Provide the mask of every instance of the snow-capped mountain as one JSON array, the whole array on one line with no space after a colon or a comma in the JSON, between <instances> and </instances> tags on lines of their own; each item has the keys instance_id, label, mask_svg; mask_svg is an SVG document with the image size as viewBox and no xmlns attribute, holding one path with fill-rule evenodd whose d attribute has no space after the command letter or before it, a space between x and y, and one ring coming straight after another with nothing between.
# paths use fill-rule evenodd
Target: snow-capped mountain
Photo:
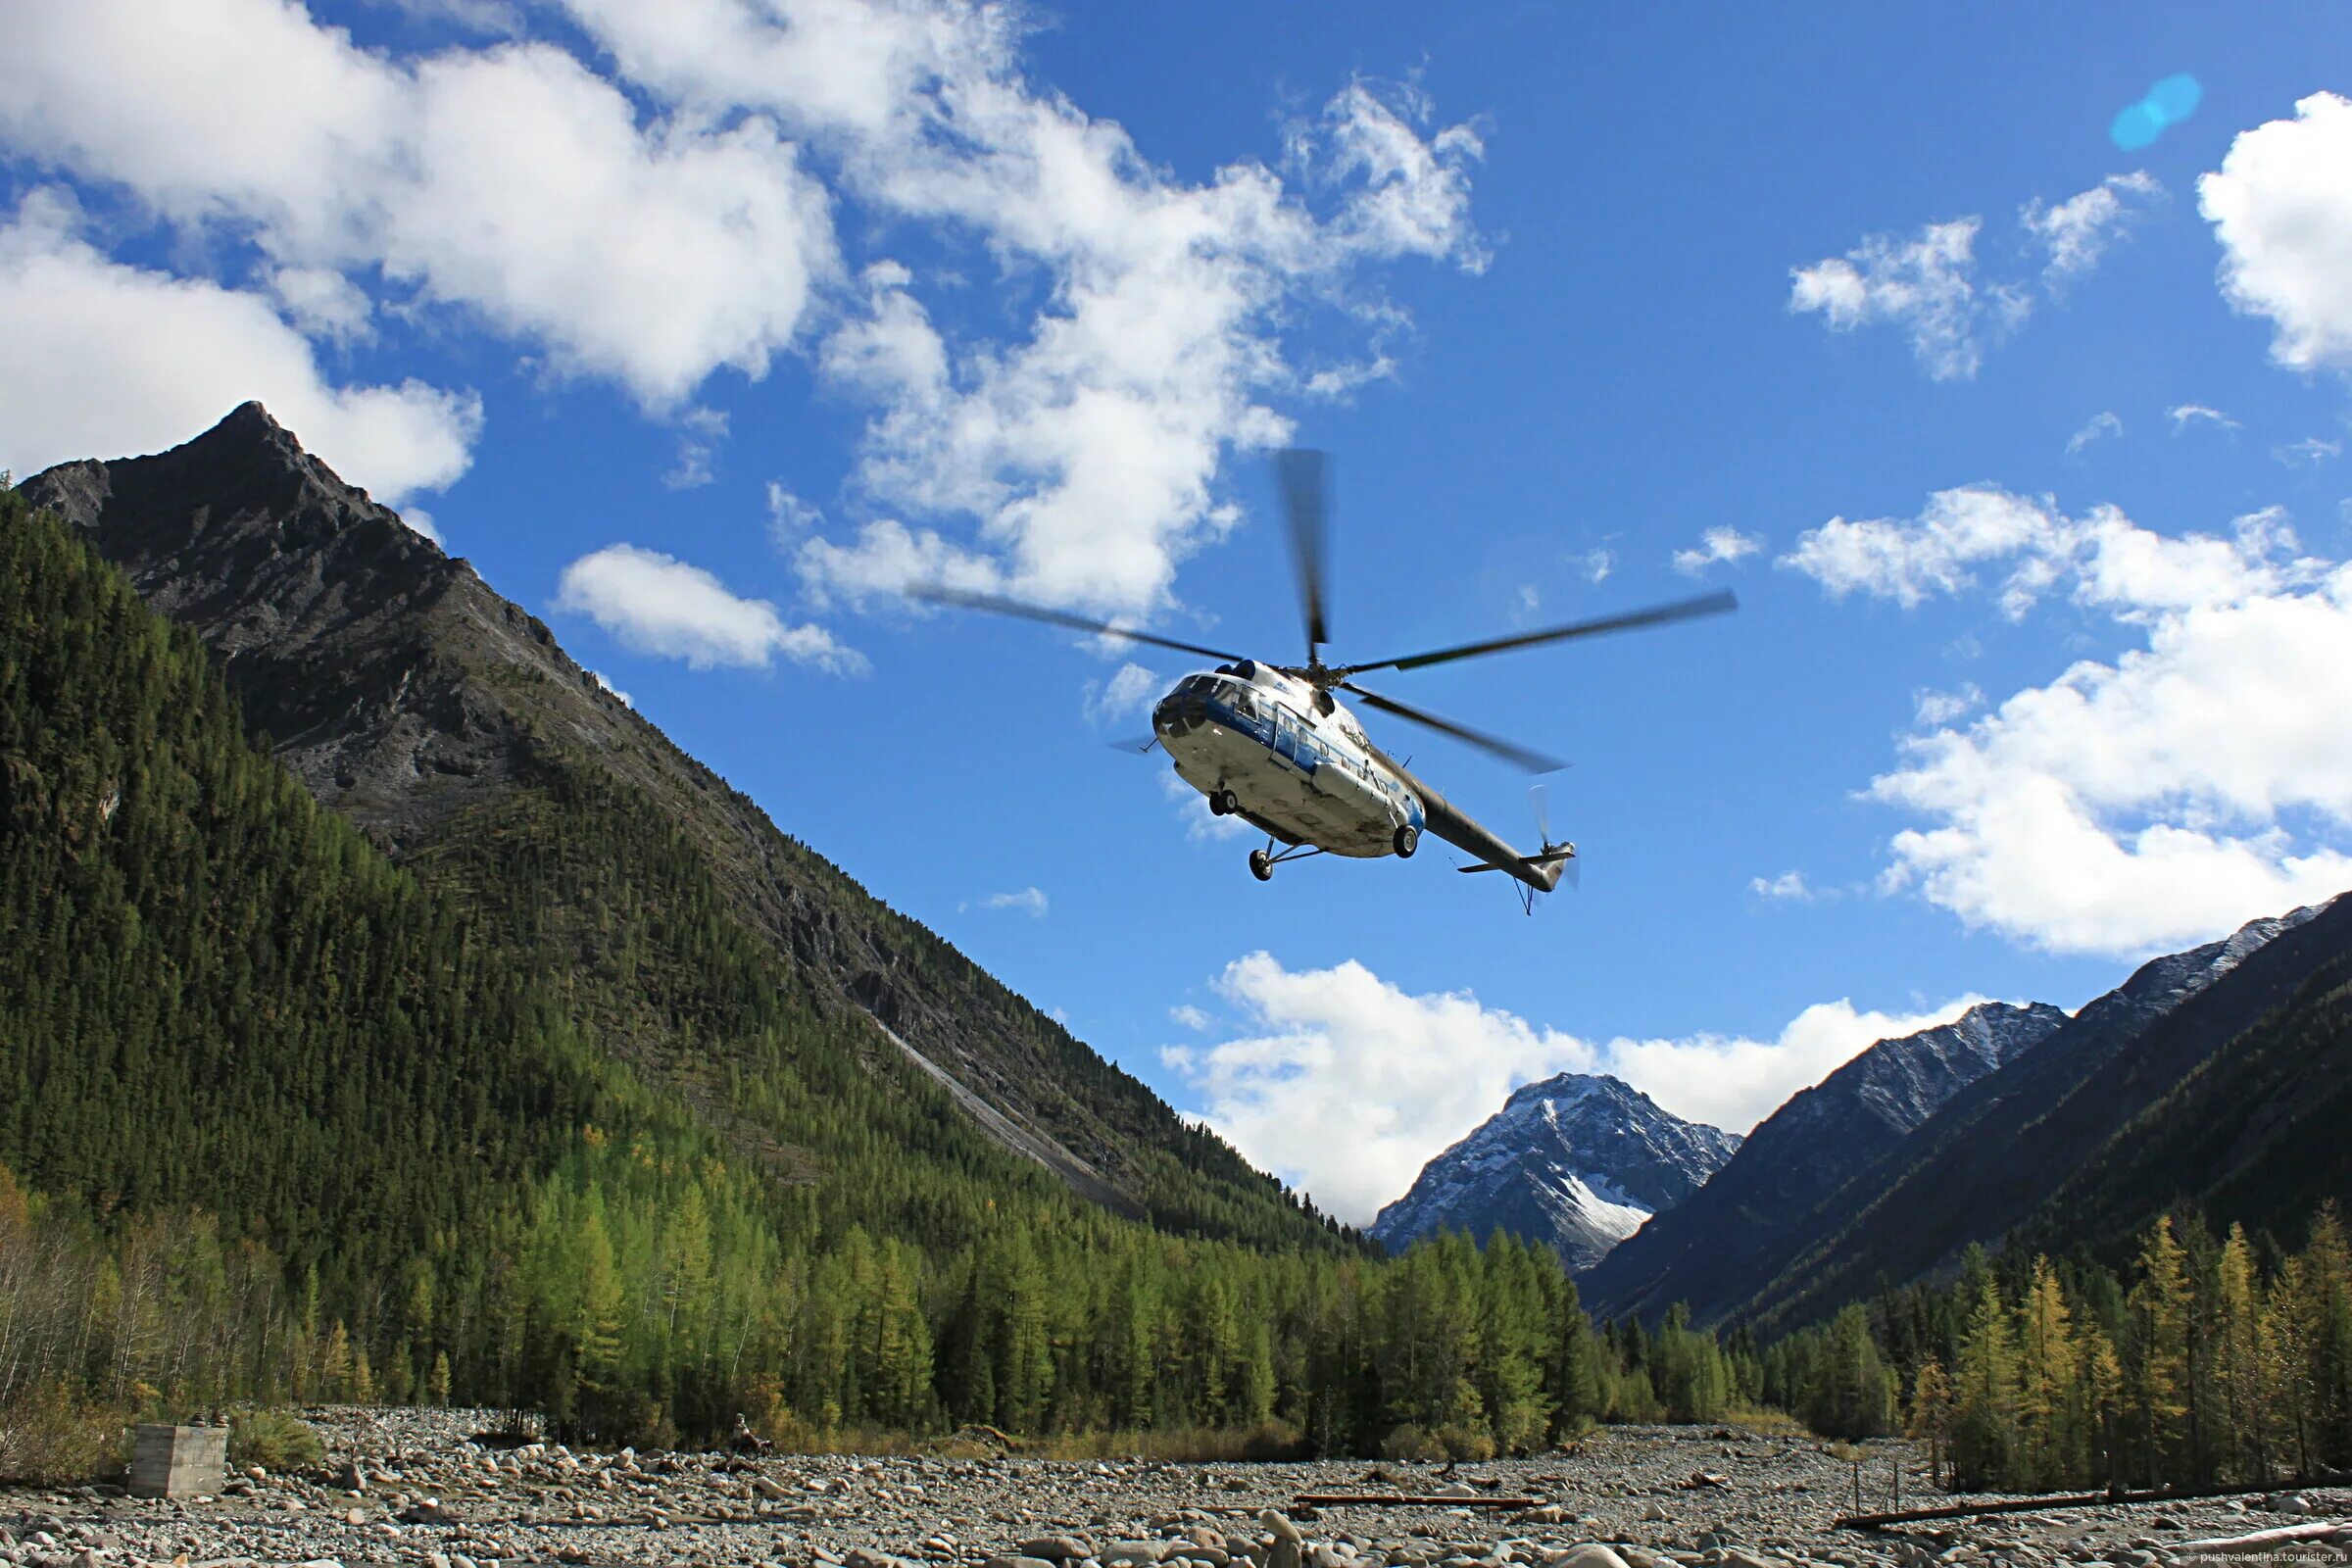
<instances>
[{"instance_id":1,"label":"snow-capped mountain","mask_svg":"<svg viewBox=\"0 0 2352 1568\"><path fill-rule=\"evenodd\" d=\"M1684 1121L1614 1077L1566 1073L1516 1089L1499 1112L1425 1166L1406 1195L1383 1208L1370 1233L1394 1251L1442 1229L1465 1230L1480 1240L1497 1228L1554 1247L1572 1271L1588 1267L1656 1212L1675 1206L1698 1188L1738 1150L1741 1139L1710 1126Z\"/></svg>"}]
</instances>

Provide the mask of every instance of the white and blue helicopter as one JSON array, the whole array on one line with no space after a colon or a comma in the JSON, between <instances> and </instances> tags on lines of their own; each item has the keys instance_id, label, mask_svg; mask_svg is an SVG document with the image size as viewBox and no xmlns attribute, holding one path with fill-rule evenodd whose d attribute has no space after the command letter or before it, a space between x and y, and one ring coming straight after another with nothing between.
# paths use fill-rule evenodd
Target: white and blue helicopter
<instances>
[{"instance_id":1,"label":"white and blue helicopter","mask_svg":"<svg viewBox=\"0 0 2352 1568\"><path fill-rule=\"evenodd\" d=\"M1559 760L1369 691L1353 680L1364 671L1413 668L1733 611L1738 603L1729 591L1409 656L1349 664L1327 664L1320 654L1327 639L1323 571L1326 514L1324 454L1297 448L1275 454L1275 469L1293 540L1308 655L1304 665L1284 665L1002 597L935 587L910 591L927 602L1004 614L1217 660L1215 669L1186 675L1155 705L1152 742L1167 752L1179 776L1206 797L1212 813L1235 816L1267 834L1268 844L1249 854L1250 870L1263 882L1284 862L1322 853L1359 858L1413 856L1425 831L1475 857L1464 872L1499 871L1519 881L1527 907L1577 870L1576 846L1551 840L1539 808L1540 849L1525 855L1461 810L1376 744L1334 691L1347 691L1371 709L1425 726L1540 774L1566 765Z\"/></svg>"}]
</instances>

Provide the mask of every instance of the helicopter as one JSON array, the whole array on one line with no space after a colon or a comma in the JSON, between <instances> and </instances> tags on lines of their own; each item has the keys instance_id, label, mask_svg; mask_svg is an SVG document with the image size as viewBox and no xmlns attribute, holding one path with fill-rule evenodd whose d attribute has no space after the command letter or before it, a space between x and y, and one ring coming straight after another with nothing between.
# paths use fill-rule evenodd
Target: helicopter
<instances>
[{"instance_id":1,"label":"helicopter","mask_svg":"<svg viewBox=\"0 0 2352 1568\"><path fill-rule=\"evenodd\" d=\"M1321 652L1329 640L1323 573L1327 525L1325 454L1311 449L1284 449L1273 454L1277 487L1290 531L1307 653L1304 664L1282 664L1004 597L932 585L911 587L908 594L924 602L1016 617L1216 660L1215 668L1182 676L1154 707L1151 742L1166 752L1178 775L1206 798L1212 814L1237 818L1267 834L1267 845L1250 852L1247 864L1257 881L1271 880L1275 866L1311 856L1410 858L1429 833L1476 858L1461 872L1500 872L1520 883L1526 908L1578 868L1575 845L1551 839L1539 803L1539 850L1526 855L1470 816L1371 740L1359 718L1334 693L1347 692L1367 708L1442 733L1536 774L1566 766L1556 759L1370 691L1354 679L1365 671L1410 669L1734 611L1738 600L1727 591L1422 653L1356 663L1327 663Z\"/></svg>"}]
</instances>

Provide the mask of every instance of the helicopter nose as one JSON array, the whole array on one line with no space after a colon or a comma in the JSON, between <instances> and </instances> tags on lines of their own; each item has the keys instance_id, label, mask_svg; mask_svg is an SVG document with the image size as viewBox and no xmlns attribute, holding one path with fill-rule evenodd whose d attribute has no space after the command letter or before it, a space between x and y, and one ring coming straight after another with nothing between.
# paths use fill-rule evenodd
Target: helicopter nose
<instances>
[{"instance_id":1,"label":"helicopter nose","mask_svg":"<svg viewBox=\"0 0 2352 1568\"><path fill-rule=\"evenodd\" d=\"M1164 737L1182 737L1198 727L1206 717L1205 704L1196 697L1170 695L1155 706L1152 716L1154 730Z\"/></svg>"}]
</instances>

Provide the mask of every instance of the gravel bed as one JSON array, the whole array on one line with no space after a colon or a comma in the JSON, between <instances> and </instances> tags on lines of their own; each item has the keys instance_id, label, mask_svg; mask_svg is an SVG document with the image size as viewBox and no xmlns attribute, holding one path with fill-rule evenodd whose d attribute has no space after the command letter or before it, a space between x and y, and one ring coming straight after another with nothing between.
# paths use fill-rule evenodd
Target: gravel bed
<instances>
[{"instance_id":1,"label":"gravel bed","mask_svg":"<svg viewBox=\"0 0 2352 1568\"><path fill-rule=\"evenodd\" d=\"M2180 1562L2344 1562L2352 1559L2352 1494L2328 1493L2058 1510L1941 1522L1870 1535L1831 1528L1854 1503L1853 1468L1812 1442L1719 1427L1607 1428L1574 1451L1453 1468L1397 1462L1180 1463L595 1452L540 1443L505 1449L469 1441L496 1424L491 1412L331 1409L306 1412L328 1446L325 1463L310 1475L232 1475L218 1497L144 1501L108 1488L0 1490L0 1563L15 1568L110 1568L117 1564L426 1564L433 1568L505 1568L517 1564L770 1564L811 1568L1619 1568L1705 1565L2138 1564ZM1909 1507L1960 1501L1919 1491L1922 1457L1907 1444L1865 1445L1864 1506L1885 1509L1900 1463ZM2296 1528L2302 1538L2228 1558L2195 1548L2196 1542ZM1410 1494L1408 1506L1298 1506L1300 1494ZM1476 1507L1496 1495L1537 1499L1529 1507Z\"/></svg>"}]
</instances>

